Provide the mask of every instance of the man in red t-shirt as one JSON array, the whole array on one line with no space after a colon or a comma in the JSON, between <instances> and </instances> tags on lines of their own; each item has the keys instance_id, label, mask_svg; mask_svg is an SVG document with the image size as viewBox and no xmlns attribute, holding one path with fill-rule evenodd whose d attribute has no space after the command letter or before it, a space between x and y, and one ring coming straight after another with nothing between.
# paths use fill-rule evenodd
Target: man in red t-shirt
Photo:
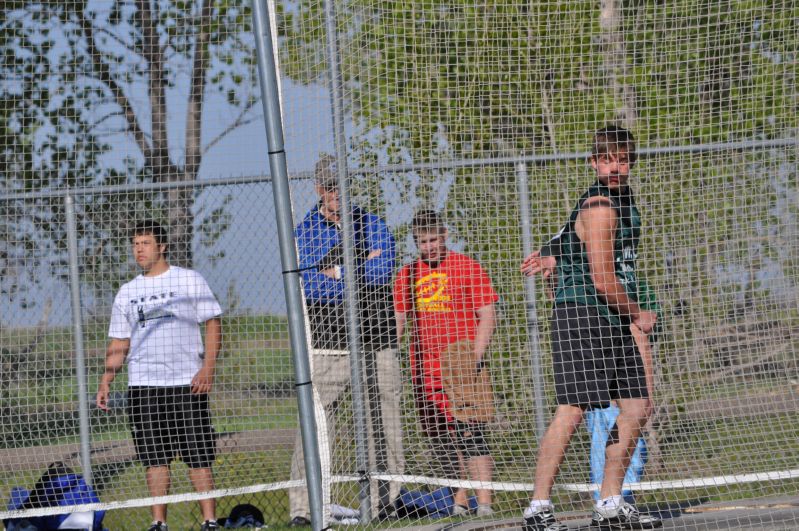
<instances>
[{"instance_id":1,"label":"man in red t-shirt","mask_svg":"<svg viewBox=\"0 0 799 531\"><path fill-rule=\"evenodd\" d=\"M400 270L394 286L394 304L399 338L410 323L410 357L415 397L423 429L438 450L454 461L448 472L456 474L459 478L487 482L492 480L493 463L485 433L486 423L493 415L493 398L488 370L484 357L495 327L496 316L494 305L498 299L488 276L477 261L446 248L447 230L437 213L425 209L415 215L412 224L412 233L421 258ZM478 515L491 515L491 490L476 488ZM465 514L468 510L467 489L456 489L454 514Z\"/></svg>"}]
</instances>

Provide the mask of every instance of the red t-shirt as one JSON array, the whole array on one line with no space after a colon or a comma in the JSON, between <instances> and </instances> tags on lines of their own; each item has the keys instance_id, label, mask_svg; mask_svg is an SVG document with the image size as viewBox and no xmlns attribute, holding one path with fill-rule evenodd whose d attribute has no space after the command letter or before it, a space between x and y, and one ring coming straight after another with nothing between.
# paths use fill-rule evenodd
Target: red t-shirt
<instances>
[{"instance_id":1,"label":"red t-shirt","mask_svg":"<svg viewBox=\"0 0 799 531\"><path fill-rule=\"evenodd\" d=\"M446 258L434 269L421 260L401 268L394 286L394 302L395 310L400 313L409 313L414 311L421 349L427 355L439 353L450 344L458 341L475 339L478 321L476 311L485 306L496 302L498 297L491 284L490 279L478 262L460 253L448 251ZM408 288L412 265L414 284L415 309L412 305ZM409 320L409 327L414 324Z\"/></svg>"},{"instance_id":2,"label":"red t-shirt","mask_svg":"<svg viewBox=\"0 0 799 531\"><path fill-rule=\"evenodd\" d=\"M498 301L498 296L492 287L490 279L478 262L460 253L448 251L446 258L437 267L432 268L421 260L401 268L394 286L394 304L396 312L409 314L408 325L412 333L416 331L418 337L411 341L411 368L417 405L424 430L431 435L441 434L453 421L448 397L443 389L440 360L441 352L449 345L455 342L475 339L478 322L476 310ZM413 292L415 299L412 304L409 290L411 266L413 270L414 287ZM416 352L417 342L421 350L421 357Z\"/></svg>"}]
</instances>

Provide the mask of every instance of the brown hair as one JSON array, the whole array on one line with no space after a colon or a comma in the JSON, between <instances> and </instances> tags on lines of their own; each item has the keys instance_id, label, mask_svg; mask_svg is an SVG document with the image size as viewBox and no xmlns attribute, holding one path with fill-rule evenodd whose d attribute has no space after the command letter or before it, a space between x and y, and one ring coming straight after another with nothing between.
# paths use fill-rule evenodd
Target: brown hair
<instances>
[{"instance_id":1,"label":"brown hair","mask_svg":"<svg viewBox=\"0 0 799 531\"><path fill-rule=\"evenodd\" d=\"M617 154L622 151L627 153L630 163L634 163L637 158L635 139L632 133L625 128L615 125L609 125L595 132L592 150L592 157L596 158L601 155L612 154Z\"/></svg>"},{"instance_id":2,"label":"brown hair","mask_svg":"<svg viewBox=\"0 0 799 531\"><path fill-rule=\"evenodd\" d=\"M315 166L314 177L315 175L316 184L326 191L338 190L338 180L336 172L336 158L330 154L322 153Z\"/></svg>"},{"instance_id":3,"label":"brown hair","mask_svg":"<svg viewBox=\"0 0 799 531\"><path fill-rule=\"evenodd\" d=\"M422 209L424 210L417 211L413 218L411 226L413 234L424 232L442 232L445 228L443 221L438 213L429 209Z\"/></svg>"},{"instance_id":4,"label":"brown hair","mask_svg":"<svg viewBox=\"0 0 799 531\"><path fill-rule=\"evenodd\" d=\"M168 242L167 233L160 224L152 220L148 220L137 223L130 236L131 242L136 236L153 235L158 245L166 245Z\"/></svg>"}]
</instances>

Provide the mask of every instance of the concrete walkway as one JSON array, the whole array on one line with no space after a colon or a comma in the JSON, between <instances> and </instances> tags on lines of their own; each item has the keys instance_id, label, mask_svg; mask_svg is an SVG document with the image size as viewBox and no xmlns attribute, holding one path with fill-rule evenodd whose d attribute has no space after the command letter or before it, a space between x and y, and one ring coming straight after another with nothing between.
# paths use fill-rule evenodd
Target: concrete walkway
<instances>
[{"instance_id":1,"label":"concrete walkway","mask_svg":"<svg viewBox=\"0 0 799 531\"><path fill-rule=\"evenodd\" d=\"M744 501L702 504L685 507L672 506L659 511L664 520L663 530L698 531L709 530L749 530L792 531L799 530L799 497L784 496ZM421 526L401 527L404 529L416 531L468 531L521 530L523 522L520 518L491 520L465 519L459 522L453 522L450 518L445 522ZM558 516L568 525L570 530L590 530L590 515L583 513L566 513Z\"/></svg>"}]
</instances>

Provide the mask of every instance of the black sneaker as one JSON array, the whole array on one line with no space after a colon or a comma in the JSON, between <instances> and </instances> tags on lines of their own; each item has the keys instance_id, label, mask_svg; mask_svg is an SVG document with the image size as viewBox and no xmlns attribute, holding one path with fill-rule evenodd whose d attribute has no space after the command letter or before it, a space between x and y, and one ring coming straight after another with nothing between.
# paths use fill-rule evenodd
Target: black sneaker
<instances>
[{"instance_id":1,"label":"black sneaker","mask_svg":"<svg viewBox=\"0 0 799 531\"><path fill-rule=\"evenodd\" d=\"M206 520L202 525L200 529L200 531L217 531L221 530L221 526L215 521Z\"/></svg>"},{"instance_id":2,"label":"black sneaker","mask_svg":"<svg viewBox=\"0 0 799 531\"><path fill-rule=\"evenodd\" d=\"M305 517L299 516L295 516L297 517L292 518L290 522L288 523L288 527L311 527L311 521Z\"/></svg>"},{"instance_id":3,"label":"black sneaker","mask_svg":"<svg viewBox=\"0 0 799 531\"><path fill-rule=\"evenodd\" d=\"M148 529L148 531L168 531L168 527L166 523L159 521L155 521Z\"/></svg>"},{"instance_id":4,"label":"black sneaker","mask_svg":"<svg viewBox=\"0 0 799 531\"><path fill-rule=\"evenodd\" d=\"M611 530L644 529L654 529L662 526L663 522L659 517L653 515L640 513L636 507L628 503L623 503L618 508L610 509L602 509L594 508L591 524L592 529Z\"/></svg>"},{"instance_id":5,"label":"black sneaker","mask_svg":"<svg viewBox=\"0 0 799 531\"><path fill-rule=\"evenodd\" d=\"M534 512L532 516L525 518L523 529L523 531L568 531L568 527L564 524L557 521L552 511L552 507L545 507L535 512Z\"/></svg>"}]
</instances>

